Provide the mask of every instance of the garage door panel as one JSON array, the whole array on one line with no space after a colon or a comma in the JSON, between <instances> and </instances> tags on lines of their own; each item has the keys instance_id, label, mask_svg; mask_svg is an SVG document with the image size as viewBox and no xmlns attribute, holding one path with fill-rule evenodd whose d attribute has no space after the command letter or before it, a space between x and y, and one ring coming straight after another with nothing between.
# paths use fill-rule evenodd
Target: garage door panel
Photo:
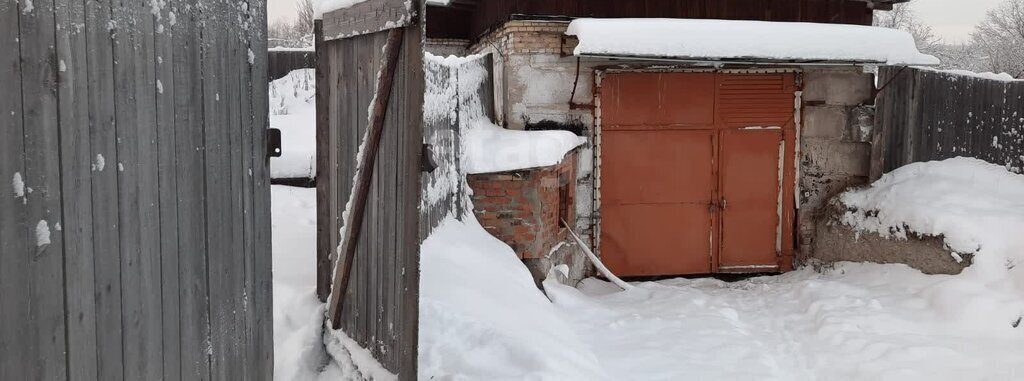
<instances>
[{"instance_id":1,"label":"garage door panel","mask_svg":"<svg viewBox=\"0 0 1024 381\"><path fill-rule=\"evenodd\" d=\"M773 271L780 269L779 251L789 254L779 239L792 231L780 223L784 203L780 186L783 175L792 176L792 163L780 166L781 158L792 155L792 147L784 147L782 138L793 129L796 84L794 73L669 73L638 72L606 74L600 89L600 253L611 271L623 276L642 276Z\"/></svg>"},{"instance_id":2,"label":"garage door panel","mask_svg":"<svg viewBox=\"0 0 1024 381\"><path fill-rule=\"evenodd\" d=\"M777 245L779 221L780 183L781 170L782 130L731 130L721 132L721 190L723 199L721 248L719 259L719 266L766 266L777 265Z\"/></svg>"},{"instance_id":3,"label":"garage door panel","mask_svg":"<svg viewBox=\"0 0 1024 381\"><path fill-rule=\"evenodd\" d=\"M695 203L706 205L712 200L712 178L713 131L703 130L683 130L649 131L607 131L602 134L602 149L601 153L602 177L601 199L603 204L674 203Z\"/></svg>"},{"instance_id":4,"label":"garage door panel","mask_svg":"<svg viewBox=\"0 0 1024 381\"><path fill-rule=\"evenodd\" d=\"M638 276L696 274L711 273L711 216L706 206L682 204L665 204L660 205L633 205L617 206L607 205L602 207L601 252L602 259L612 272L621 276Z\"/></svg>"},{"instance_id":5,"label":"garage door panel","mask_svg":"<svg viewBox=\"0 0 1024 381\"><path fill-rule=\"evenodd\" d=\"M662 112L659 116L658 123L666 125L689 126L711 126L714 122L714 93L715 75L711 73L662 73L661 78L662 89L661 106Z\"/></svg>"},{"instance_id":6,"label":"garage door panel","mask_svg":"<svg viewBox=\"0 0 1024 381\"><path fill-rule=\"evenodd\" d=\"M614 73L605 77L601 84L602 124L604 130L629 129L648 129L709 128L714 122L714 94L715 78L713 73Z\"/></svg>"},{"instance_id":7,"label":"garage door panel","mask_svg":"<svg viewBox=\"0 0 1024 381\"><path fill-rule=\"evenodd\" d=\"M602 83L602 118L606 129L613 129L621 125L645 125L656 121L655 116L660 113L660 84L649 76L638 73L625 73L607 76Z\"/></svg>"}]
</instances>

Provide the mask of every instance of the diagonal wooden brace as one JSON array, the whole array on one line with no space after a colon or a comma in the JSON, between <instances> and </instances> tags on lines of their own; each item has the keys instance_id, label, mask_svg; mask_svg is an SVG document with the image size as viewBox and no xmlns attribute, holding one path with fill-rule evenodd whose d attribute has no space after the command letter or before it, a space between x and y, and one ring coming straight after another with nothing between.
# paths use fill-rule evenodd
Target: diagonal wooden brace
<instances>
[{"instance_id":1,"label":"diagonal wooden brace","mask_svg":"<svg viewBox=\"0 0 1024 381\"><path fill-rule=\"evenodd\" d=\"M362 148L358 154L356 173L352 191L346 205L351 209L346 211L333 278L332 290L329 299L329 317L332 329L340 329L343 300L348 288L348 284L365 211L366 203L372 181L375 163L379 149L386 113L405 32L405 27L389 29L384 51L382 66L377 79L375 96L372 102L368 120L368 129L361 144Z\"/></svg>"}]
</instances>

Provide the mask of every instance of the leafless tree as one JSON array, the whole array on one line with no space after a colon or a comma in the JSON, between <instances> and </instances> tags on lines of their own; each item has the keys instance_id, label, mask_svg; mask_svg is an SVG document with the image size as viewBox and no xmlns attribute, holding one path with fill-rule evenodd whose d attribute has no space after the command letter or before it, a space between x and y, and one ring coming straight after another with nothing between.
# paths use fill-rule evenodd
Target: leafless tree
<instances>
[{"instance_id":1,"label":"leafless tree","mask_svg":"<svg viewBox=\"0 0 1024 381\"><path fill-rule=\"evenodd\" d=\"M918 49L927 54L932 54L941 42L941 40L934 32L931 27L920 20L912 7L911 3L896 4L892 11L875 11L873 23L875 26L903 30L911 34L914 39Z\"/></svg>"},{"instance_id":2,"label":"leafless tree","mask_svg":"<svg viewBox=\"0 0 1024 381\"><path fill-rule=\"evenodd\" d=\"M314 10L312 0L299 0L296 5L297 17L294 27L304 34L310 34L313 32L314 22Z\"/></svg>"},{"instance_id":3,"label":"leafless tree","mask_svg":"<svg viewBox=\"0 0 1024 381\"><path fill-rule=\"evenodd\" d=\"M1024 78L1024 0L1006 0L994 9L988 12L985 20L975 27L975 31L972 34L972 42L981 54L981 58L986 65L985 70L996 72L1006 72L1019 78Z\"/></svg>"},{"instance_id":4,"label":"leafless tree","mask_svg":"<svg viewBox=\"0 0 1024 381\"><path fill-rule=\"evenodd\" d=\"M269 23L267 33L269 47L301 48L305 47L309 47L313 45L313 37L310 29L308 32L304 27L300 26L300 21L290 22L278 20Z\"/></svg>"}]
</instances>

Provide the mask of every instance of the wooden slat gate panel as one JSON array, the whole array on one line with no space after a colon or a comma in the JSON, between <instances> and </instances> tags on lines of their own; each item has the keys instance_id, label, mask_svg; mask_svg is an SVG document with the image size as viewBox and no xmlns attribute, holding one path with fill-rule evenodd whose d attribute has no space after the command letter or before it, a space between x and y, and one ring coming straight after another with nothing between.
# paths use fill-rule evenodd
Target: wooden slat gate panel
<instances>
[{"instance_id":1,"label":"wooden slat gate panel","mask_svg":"<svg viewBox=\"0 0 1024 381\"><path fill-rule=\"evenodd\" d=\"M266 51L265 1L211 2L172 0L158 2L41 0L0 3L0 109L0 203L0 368L5 379L271 379L273 360L270 262L269 178L265 136L267 112L266 56L251 53Z\"/></svg>"},{"instance_id":2,"label":"wooden slat gate panel","mask_svg":"<svg viewBox=\"0 0 1024 381\"><path fill-rule=\"evenodd\" d=\"M404 27L404 34L382 127L379 149L372 170L372 176L355 251L348 288L341 298L340 329L374 355L383 366L403 379L416 379L418 330L420 161L423 138L423 98L424 94L422 28L413 17L381 28L369 27L371 33L351 35L339 32L331 20L348 19L364 19L357 13L380 6L390 7L395 1L370 0L350 9L325 14L323 25L317 28L317 139L319 168L318 183L318 295L325 301L329 293L336 252L339 245L344 210L352 193L358 149L368 127L369 109L375 94L377 78L382 66L382 51L392 27ZM389 12L380 13L384 19L393 15ZM412 2L417 11L422 4Z\"/></svg>"},{"instance_id":3,"label":"wooden slat gate panel","mask_svg":"<svg viewBox=\"0 0 1024 381\"><path fill-rule=\"evenodd\" d=\"M1006 82L911 68L885 68L880 71L878 83L884 86L876 97L876 114L873 141L871 176L876 179L885 173L910 163L951 158L959 156L974 157L1005 166L1012 171L1024 174L1024 81Z\"/></svg>"}]
</instances>

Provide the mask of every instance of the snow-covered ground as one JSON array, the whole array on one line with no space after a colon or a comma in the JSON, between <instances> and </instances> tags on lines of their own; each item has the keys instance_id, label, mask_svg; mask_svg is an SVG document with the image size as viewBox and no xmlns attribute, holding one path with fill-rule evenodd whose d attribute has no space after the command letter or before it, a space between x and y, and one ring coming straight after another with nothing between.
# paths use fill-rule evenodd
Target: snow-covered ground
<instances>
[{"instance_id":1,"label":"snow-covered ground","mask_svg":"<svg viewBox=\"0 0 1024 381\"><path fill-rule=\"evenodd\" d=\"M807 268L780 276L756 278L731 284L713 279L682 279L637 284L634 290L618 292L610 284L590 278L577 289L548 285L548 291L563 314L597 356L604 369L616 379L688 379L713 380L760 379L783 380L919 380L1020 379L1024 374L1024 337L1008 316L985 316L984 294L970 294L975 300L958 300L958 280L953 276L929 276L904 266L848 263L820 273Z\"/></svg>"},{"instance_id":2,"label":"snow-covered ground","mask_svg":"<svg viewBox=\"0 0 1024 381\"><path fill-rule=\"evenodd\" d=\"M282 157L271 158L271 177L275 179L296 178L314 178L316 174L315 159L316 154L315 145L316 114L315 101L315 69L299 69L291 72L281 79L270 82L269 86L270 126L281 130L282 136Z\"/></svg>"},{"instance_id":3,"label":"snow-covered ground","mask_svg":"<svg viewBox=\"0 0 1024 381\"><path fill-rule=\"evenodd\" d=\"M316 204L315 189L299 188L275 185L271 187L272 202L273 266L275 369L274 380L307 381L319 380L328 381L373 379L379 381L386 381L394 378L375 361L368 352L359 347L341 331L324 334L325 305L315 298L316 278L315 274L316 246Z\"/></svg>"},{"instance_id":4,"label":"snow-covered ground","mask_svg":"<svg viewBox=\"0 0 1024 381\"><path fill-rule=\"evenodd\" d=\"M534 287L528 273L509 247L490 236L472 219L462 222L449 219L423 245L420 379L641 379L916 380L1021 379L1024 375L1024 327L1018 328L1024 294L1010 279L981 278L968 271L960 275L925 275L906 266L844 263L820 272L807 268L779 276L755 278L733 283L710 279L681 279L638 283L631 291L620 291L609 283L589 278L576 289L546 281L546 295ZM314 299L315 190L273 186L274 237L276 376L279 380L349 379L358 370L343 354L331 361L321 349L323 306ZM992 194L1009 189L1024 176L994 173L999 183L984 182L983 166L961 159L946 163L946 167L966 166L976 182L957 188L943 188L948 197L983 186ZM893 188L893 180L884 181L861 193ZM896 173L902 184L921 176ZM1019 273L1015 265L1006 264L1004 276ZM919 165L909 168L918 174L935 175ZM959 219L975 219L969 214L956 214Z\"/></svg>"}]
</instances>

